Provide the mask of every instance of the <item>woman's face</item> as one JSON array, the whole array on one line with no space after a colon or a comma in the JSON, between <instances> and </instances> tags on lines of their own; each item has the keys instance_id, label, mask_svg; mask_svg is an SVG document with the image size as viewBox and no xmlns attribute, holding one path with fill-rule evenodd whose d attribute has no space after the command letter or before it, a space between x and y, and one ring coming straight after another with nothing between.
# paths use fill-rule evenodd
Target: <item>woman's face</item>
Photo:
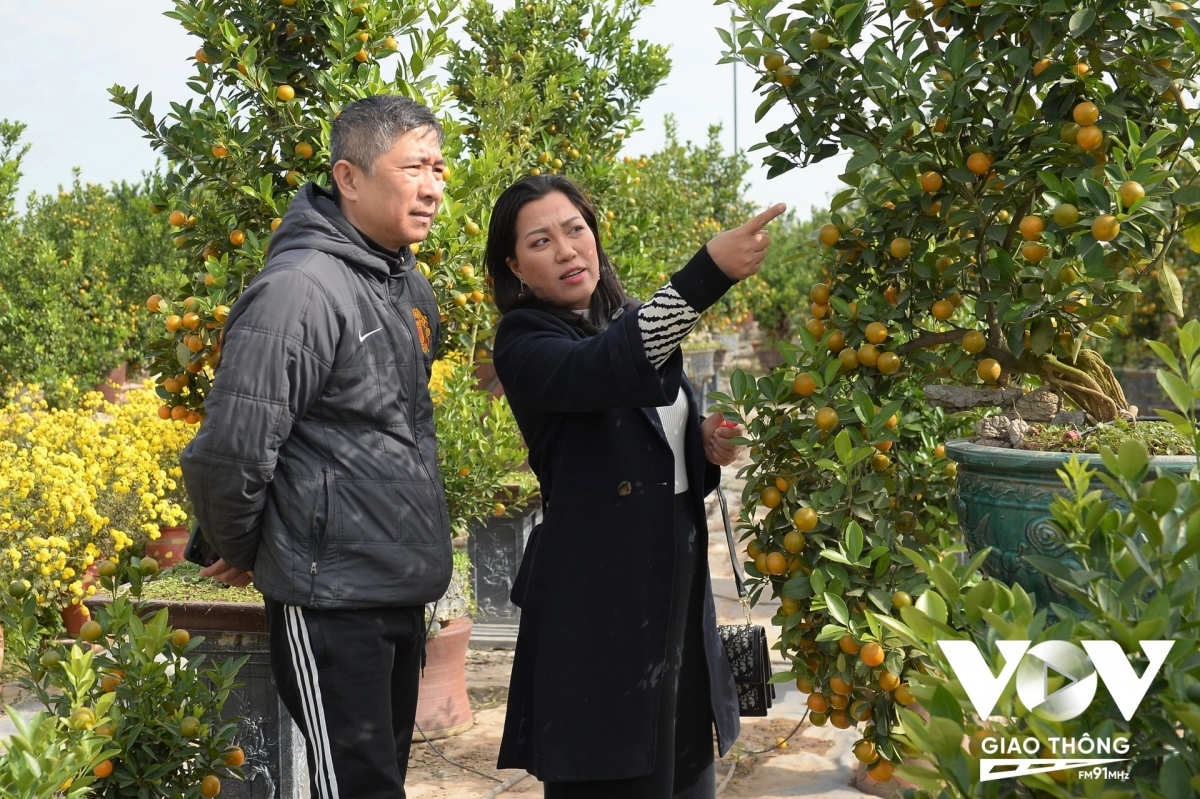
<instances>
[{"instance_id":1,"label":"woman's face","mask_svg":"<svg viewBox=\"0 0 1200 799\"><path fill-rule=\"evenodd\" d=\"M569 309L578 310L587 309L599 279L599 265L595 237L578 208L562 193L554 192L542 198L528 203L517 213L515 255L507 260L513 273L525 283L538 299Z\"/></svg>"}]
</instances>

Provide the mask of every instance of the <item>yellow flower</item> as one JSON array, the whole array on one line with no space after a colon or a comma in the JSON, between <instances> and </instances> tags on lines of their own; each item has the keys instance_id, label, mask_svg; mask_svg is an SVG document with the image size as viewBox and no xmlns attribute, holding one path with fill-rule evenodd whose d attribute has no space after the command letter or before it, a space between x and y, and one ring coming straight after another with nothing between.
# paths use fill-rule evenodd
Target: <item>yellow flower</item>
<instances>
[{"instance_id":1,"label":"yellow flower","mask_svg":"<svg viewBox=\"0 0 1200 799\"><path fill-rule=\"evenodd\" d=\"M180 505L178 456L195 432L195 426L165 424L156 416L160 402L149 383L140 391L128 392L127 401L118 405L106 403L98 392L86 395L78 408L50 409L36 386L12 386L0 398L0 554L0 580L22 575L22 563L37 563L30 574L37 595L43 602L54 595L53 579L69 581L105 554L126 549L157 536L157 521L174 523L187 517Z\"/></svg>"}]
</instances>

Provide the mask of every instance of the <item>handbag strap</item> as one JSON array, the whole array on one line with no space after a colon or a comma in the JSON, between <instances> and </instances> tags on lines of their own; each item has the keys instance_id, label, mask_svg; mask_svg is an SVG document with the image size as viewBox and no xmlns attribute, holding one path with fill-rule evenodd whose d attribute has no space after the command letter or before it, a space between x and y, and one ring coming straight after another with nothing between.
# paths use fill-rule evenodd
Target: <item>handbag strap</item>
<instances>
[{"instance_id":1,"label":"handbag strap","mask_svg":"<svg viewBox=\"0 0 1200 799\"><path fill-rule=\"evenodd\" d=\"M752 625L748 595L736 556L736 549L728 509L727 501L722 488L718 484L716 491L721 510L722 519L724 526L731 563L733 576L740 603L742 607L748 625Z\"/></svg>"}]
</instances>

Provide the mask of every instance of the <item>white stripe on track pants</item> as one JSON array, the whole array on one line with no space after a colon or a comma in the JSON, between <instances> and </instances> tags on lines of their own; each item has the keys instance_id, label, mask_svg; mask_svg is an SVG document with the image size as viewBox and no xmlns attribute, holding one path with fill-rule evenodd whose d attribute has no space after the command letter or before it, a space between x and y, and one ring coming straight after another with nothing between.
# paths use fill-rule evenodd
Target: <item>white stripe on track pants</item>
<instances>
[{"instance_id":1,"label":"white stripe on track pants","mask_svg":"<svg viewBox=\"0 0 1200 799\"><path fill-rule=\"evenodd\" d=\"M307 740L311 794L314 799L402 799L415 713L425 633L423 607L320 610L284 605L267 598L266 605L270 636L272 672L283 702Z\"/></svg>"}]
</instances>

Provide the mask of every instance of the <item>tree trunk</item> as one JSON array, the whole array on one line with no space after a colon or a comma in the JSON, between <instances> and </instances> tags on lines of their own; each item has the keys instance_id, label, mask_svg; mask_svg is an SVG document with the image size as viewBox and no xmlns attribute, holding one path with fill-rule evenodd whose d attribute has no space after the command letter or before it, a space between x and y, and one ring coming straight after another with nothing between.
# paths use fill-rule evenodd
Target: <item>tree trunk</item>
<instances>
[{"instance_id":1,"label":"tree trunk","mask_svg":"<svg viewBox=\"0 0 1200 799\"><path fill-rule=\"evenodd\" d=\"M1067 396L1076 406L1085 411L1099 422L1111 422L1121 417L1123 411L1129 411L1129 406L1122 389L1112 370L1096 352L1084 349L1080 351L1077 358L1072 362L1061 361L1050 354L1041 363L1041 376L1052 386Z\"/></svg>"}]
</instances>

